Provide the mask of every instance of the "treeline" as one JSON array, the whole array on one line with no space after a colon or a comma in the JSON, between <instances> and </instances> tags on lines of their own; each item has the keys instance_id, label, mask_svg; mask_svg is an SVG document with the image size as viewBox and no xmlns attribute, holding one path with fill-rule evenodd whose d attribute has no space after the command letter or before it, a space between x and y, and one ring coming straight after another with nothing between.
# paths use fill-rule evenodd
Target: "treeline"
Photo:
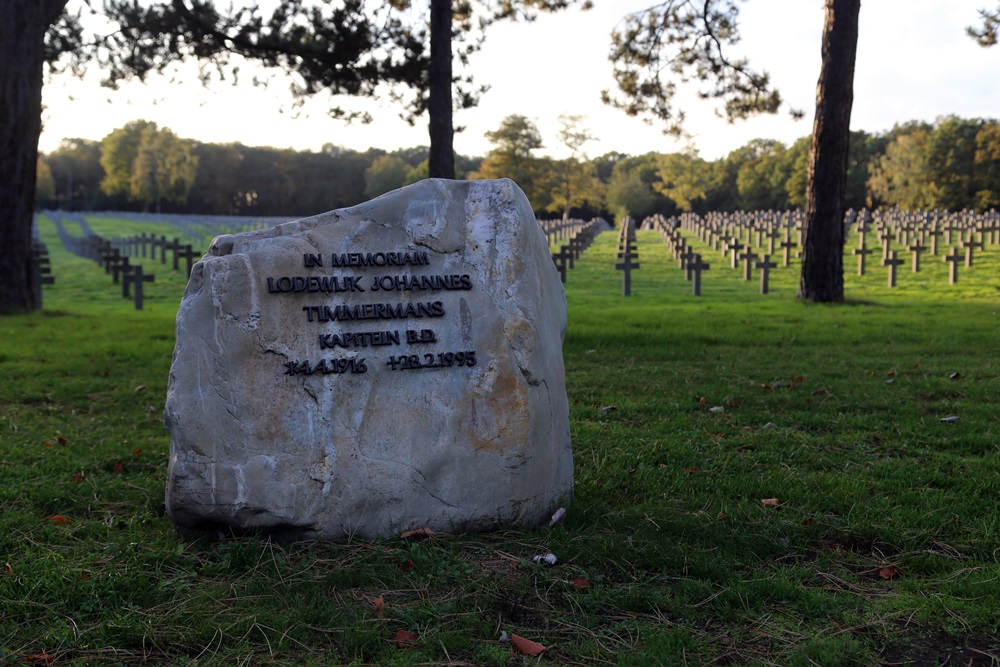
<instances>
[{"instance_id":1,"label":"treeline","mask_svg":"<svg viewBox=\"0 0 1000 667\"><path fill-rule=\"evenodd\" d=\"M205 144L177 137L171 130L137 120L97 141L71 139L39 160L38 206L71 210L140 210L221 215L309 215L358 203L427 176L427 147L358 152L328 143L318 152L227 144ZM788 146L773 140L753 140L720 159L709 162L692 153L630 155L614 152L592 159L582 158L582 145L592 137L579 127L579 116L564 124L560 139L575 157L559 160L537 155L544 143L534 123L522 116L509 116L488 137L494 147L485 158L456 157L460 179L511 177L525 190L538 216L571 215L575 217L671 215L686 211L789 209L805 207L809 137ZM1000 205L1000 124L996 120L964 119L948 115L932 123L910 122L878 135L852 131L846 206L983 211Z\"/></svg>"}]
</instances>

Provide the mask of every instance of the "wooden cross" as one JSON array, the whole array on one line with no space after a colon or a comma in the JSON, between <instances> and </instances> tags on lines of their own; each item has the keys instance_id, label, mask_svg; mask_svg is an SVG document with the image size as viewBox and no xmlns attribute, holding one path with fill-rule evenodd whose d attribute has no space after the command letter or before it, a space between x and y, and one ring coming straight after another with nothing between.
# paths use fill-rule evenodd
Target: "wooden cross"
<instances>
[{"instance_id":1,"label":"wooden cross","mask_svg":"<svg viewBox=\"0 0 1000 667\"><path fill-rule=\"evenodd\" d=\"M710 264L703 262L700 254L695 254L694 259L688 266L688 268L692 274L693 278L693 296L700 296L701 292L701 273L710 269Z\"/></svg>"},{"instance_id":2,"label":"wooden cross","mask_svg":"<svg viewBox=\"0 0 1000 667\"><path fill-rule=\"evenodd\" d=\"M866 256L874 252L873 250L863 246L853 250L853 254L858 255L858 275L861 276L865 275L865 268Z\"/></svg>"},{"instance_id":3,"label":"wooden cross","mask_svg":"<svg viewBox=\"0 0 1000 667\"><path fill-rule=\"evenodd\" d=\"M945 262L949 262L951 265L949 268L949 285L953 285L957 283L958 277L958 264L962 261L963 257L959 253L957 247L951 247L951 255L947 255L943 258Z\"/></svg>"},{"instance_id":4,"label":"wooden cross","mask_svg":"<svg viewBox=\"0 0 1000 667\"><path fill-rule=\"evenodd\" d=\"M624 257L624 261L616 264L615 268L624 272L623 277L623 296L630 296L631 292L631 270L641 268L639 263L632 264L632 255L627 252Z\"/></svg>"},{"instance_id":5,"label":"wooden cross","mask_svg":"<svg viewBox=\"0 0 1000 667\"><path fill-rule=\"evenodd\" d=\"M761 260L755 263L755 267L761 270L760 294L768 294L769 288L769 270L777 267L777 264L769 260L769 255L765 254Z\"/></svg>"},{"instance_id":6,"label":"wooden cross","mask_svg":"<svg viewBox=\"0 0 1000 667\"><path fill-rule=\"evenodd\" d=\"M893 250L894 251L890 251L890 256L883 260L883 265L888 267L888 287L893 289L896 285L896 267L904 263L906 261L897 258L897 252Z\"/></svg>"}]
</instances>

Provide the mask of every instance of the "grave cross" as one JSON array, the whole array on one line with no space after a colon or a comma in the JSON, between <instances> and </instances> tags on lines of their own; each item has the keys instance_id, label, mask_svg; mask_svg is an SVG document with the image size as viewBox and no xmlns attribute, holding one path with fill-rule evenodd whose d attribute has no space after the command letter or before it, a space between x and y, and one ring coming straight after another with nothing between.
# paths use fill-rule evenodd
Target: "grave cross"
<instances>
[{"instance_id":1,"label":"grave cross","mask_svg":"<svg viewBox=\"0 0 1000 667\"><path fill-rule=\"evenodd\" d=\"M134 304L136 310L142 310L143 302L143 283L148 282L154 282L155 278L153 274L143 274L141 265L132 265L132 272L123 276L123 297L129 297L129 285L134 283Z\"/></svg>"},{"instance_id":2,"label":"grave cross","mask_svg":"<svg viewBox=\"0 0 1000 667\"><path fill-rule=\"evenodd\" d=\"M615 268L624 272L623 275L623 296L631 296L631 270L641 268L639 263L632 264L632 256L627 248L622 262L616 264Z\"/></svg>"},{"instance_id":3,"label":"grave cross","mask_svg":"<svg viewBox=\"0 0 1000 667\"><path fill-rule=\"evenodd\" d=\"M949 273L949 285L953 285L957 283L958 275L958 264L962 261L963 257L959 253L957 247L951 247L951 255L947 255L943 258L945 262L950 262Z\"/></svg>"},{"instance_id":4,"label":"grave cross","mask_svg":"<svg viewBox=\"0 0 1000 667\"><path fill-rule=\"evenodd\" d=\"M776 263L770 261L769 255L765 254L761 260L755 263L755 267L761 270L760 294L768 294L769 288L769 270L778 267Z\"/></svg>"},{"instance_id":5,"label":"grave cross","mask_svg":"<svg viewBox=\"0 0 1000 667\"><path fill-rule=\"evenodd\" d=\"M918 242L909 246L908 249L912 254L912 269L916 274L920 269L920 256L922 252L929 249Z\"/></svg>"},{"instance_id":6,"label":"grave cross","mask_svg":"<svg viewBox=\"0 0 1000 667\"><path fill-rule=\"evenodd\" d=\"M883 260L883 265L888 267L888 287L893 289L896 285L896 267L904 263L906 261L897 258L897 251L890 251L889 256Z\"/></svg>"},{"instance_id":7,"label":"grave cross","mask_svg":"<svg viewBox=\"0 0 1000 667\"><path fill-rule=\"evenodd\" d=\"M189 279L190 277L193 264L193 259L201 256L202 252L193 250L191 245L184 245L179 253L175 253L175 265L178 255L186 260L186 274Z\"/></svg>"},{"instance_id":8,"label":"grave cross","mask_svg":"<svg viewBox=\"0 0 1000 667\"><path fill-rule=\"evenodd\" d=\"M567 246L561 246L560 252L551 256L560 275L561 282L566 283L567 261L571 262L572 258L568 251Z\"/></svg>"},{"instance_id":9,"label":"grave cross","mask_svg":"<svg viewBox=\"0 0 1000 667\"><path fill-rule=\"evenodd\" d=\"M863 246L853 250L853 254L858 255L858 270L857 274L861 276L865 275L865 264L866 256L874 252L873 250Z\"/></svg>"},{"instance_id":10,"label":"grave cross","mask_svg":"<svg viewBox=\"0 0 1000 667\"><path fill-rule=\"evenodd\" d=\"M789 229L786 228L785 240L779 246L783 248L783 267L787 268L789 266L791 249L797 247L797 243L791 241Z\"/></svg>"},{"instance_id":11,"label":"grave cross","mask_svg":"<svg viewBox=\"0 0 1000 667\"><path fill-rule=\"evenodd\" d=\"M731 267L735 269L737 267L739 259L739 251L745 247L739 240L738 237L734 237L727 245L727 251L731 253Z\"/></svg>"},{"instance_id":12,"label":"grave cross","mask_svg":"<svg viewBox=\"0 0 1000 667\"><path fill-rule=\"evenodd\" d=\"M687 266L693 277L693 296L700 296L701 292L701 273L710 269L710 264L703 262L700 254L695 254L693 261Z\"/></svg>"},{"instance_id":13,"label":"grave cross","mask_svg":"<svg viewBox=\"0 0 1000 667\"><path fill-rule=\"evenodd\" d=\"M971 237L962 244L965 248L965 264L967 268L973 266L973 249L977 247L980 251L984 249L984 243L981 241L975 241Z\"/></svg>"},{"instance_id":14,"label":"grave cross","mask_svg":"<svg viewBox=\"0 0 1000 667\"><path fill-rule=\"evenodd\" d=\"M749 247L739 256L744 262L744 280L748 281L752 279L752 275L753 261L760 256L752 251Z\"/></svg>"}]
</instances>

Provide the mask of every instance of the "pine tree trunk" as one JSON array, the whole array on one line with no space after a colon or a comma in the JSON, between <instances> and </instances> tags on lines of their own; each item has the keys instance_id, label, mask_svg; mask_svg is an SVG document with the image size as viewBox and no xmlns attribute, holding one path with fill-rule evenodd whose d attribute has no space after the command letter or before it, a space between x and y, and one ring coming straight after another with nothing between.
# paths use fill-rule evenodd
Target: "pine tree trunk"
<instances>
[{"instance_id":1,"label":"pine tree trunk","mask_svg":"<svg viewBox=\"0 0 1000 667\"><path fill-rule=\"evenodd\" d=\"M452 52L451 47L452 13L451 0L431 0L430 26L431 36L431 58L429 76L429 93L428 104L430 147L428 164L430 177L455 179L455 164L453 148L452 87Z\"/></svg>"},{"instance_id":2,"label":"pine tree trunk","mask_svg":"<svg viewBox=\"0 0 1000 667\"><path fill-rule=\"evenodd\" d=\"M810 147L802 270L798 298L818 302L842 302L844 298L843 255L845 230L843 224L850 132L850 118L853 99L853 82L858 33L859 0L826 0L826 14L822 47L822 66L817 88L816 112Z\"/></svg>"},{"instance_id":3,"label":"pine tree trunk","mask_svg":"<svg viewBox=\"0 0 1000 667\"><path fill-rule=\"evenodd\" d=\"M35 294L35 276L32 265L31 240L39 136L41 127L41 98L44 58L44 35L49 25L65 7L66 0L8 0L0 4L0 237L3 247L0 257L0 314L39 309Z\"/></svg>"}]
</instances>

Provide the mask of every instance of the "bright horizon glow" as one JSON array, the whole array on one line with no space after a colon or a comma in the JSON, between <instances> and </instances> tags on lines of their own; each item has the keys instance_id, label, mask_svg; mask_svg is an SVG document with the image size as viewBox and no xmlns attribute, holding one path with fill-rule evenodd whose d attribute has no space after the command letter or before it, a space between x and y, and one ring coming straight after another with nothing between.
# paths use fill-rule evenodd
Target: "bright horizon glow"
<instances>
[{"instance_id":1,"label":"bright horizon glow","mask_svg":"<svg viewBox=\"0 0 1000 667\"><path fill-rule=\"evenodd\" d=\"M318 151L326 142L360 151L373 147L389 151L429 144L425 117L410 127L391 103L349 98L338 100L347 108L368 110L376 119L371 125L347 124L328 117L322 100L306 103L294 118L291 95L278 77L269 89L218 84L206 89L199 82L192 62L179 73L181 84L154 77L148 84L131 83L116 92L100 87L97 70L80 80L70 76L56 77L43 90L43 130L39 150L50 153L64 137L98 140L132 120L150 120L180 136L208 143L227 143ZM632 155L680 152L687 145L663 135L660 129L600 103L600 91L614 87L608 55L611 30L625 14L653 5L653 0L598 0L588 12L572 9L545 16L530 24L501 23L490 28L483 49L471 59L475 82L492 86L476 109L455 113L455 124L466 128L455 135L455 151L469 157L485 155L491 148L483 133L496 129L507 114L522 114L537 123L546 146L539 153L560 159L568 153L558 142L559 115L578 114L596 139L583 148L590 158L613 150ZM1000 48L983 49L965 34L965 26L974 25L985 0L909 0L905 11L893 0L868 0L861 10L851 129L877 133L911 120L932 122L941 115L994 118L1000 108L1000 89L993 84ZM785 108L778 114L730 124L715 114L716 104L696 99L694 87L683 88L678 107L687 111L687 129L693 136L692 145L704 159L718 159L755 138L781 140L786 146L811 133L823 22L823 4L818 0L748 0L741 5L741 43L737 55L747 55L753 68L767 70L789 106L806 111L804 120L793 121Z\"/></svg>"}]
</instances>

